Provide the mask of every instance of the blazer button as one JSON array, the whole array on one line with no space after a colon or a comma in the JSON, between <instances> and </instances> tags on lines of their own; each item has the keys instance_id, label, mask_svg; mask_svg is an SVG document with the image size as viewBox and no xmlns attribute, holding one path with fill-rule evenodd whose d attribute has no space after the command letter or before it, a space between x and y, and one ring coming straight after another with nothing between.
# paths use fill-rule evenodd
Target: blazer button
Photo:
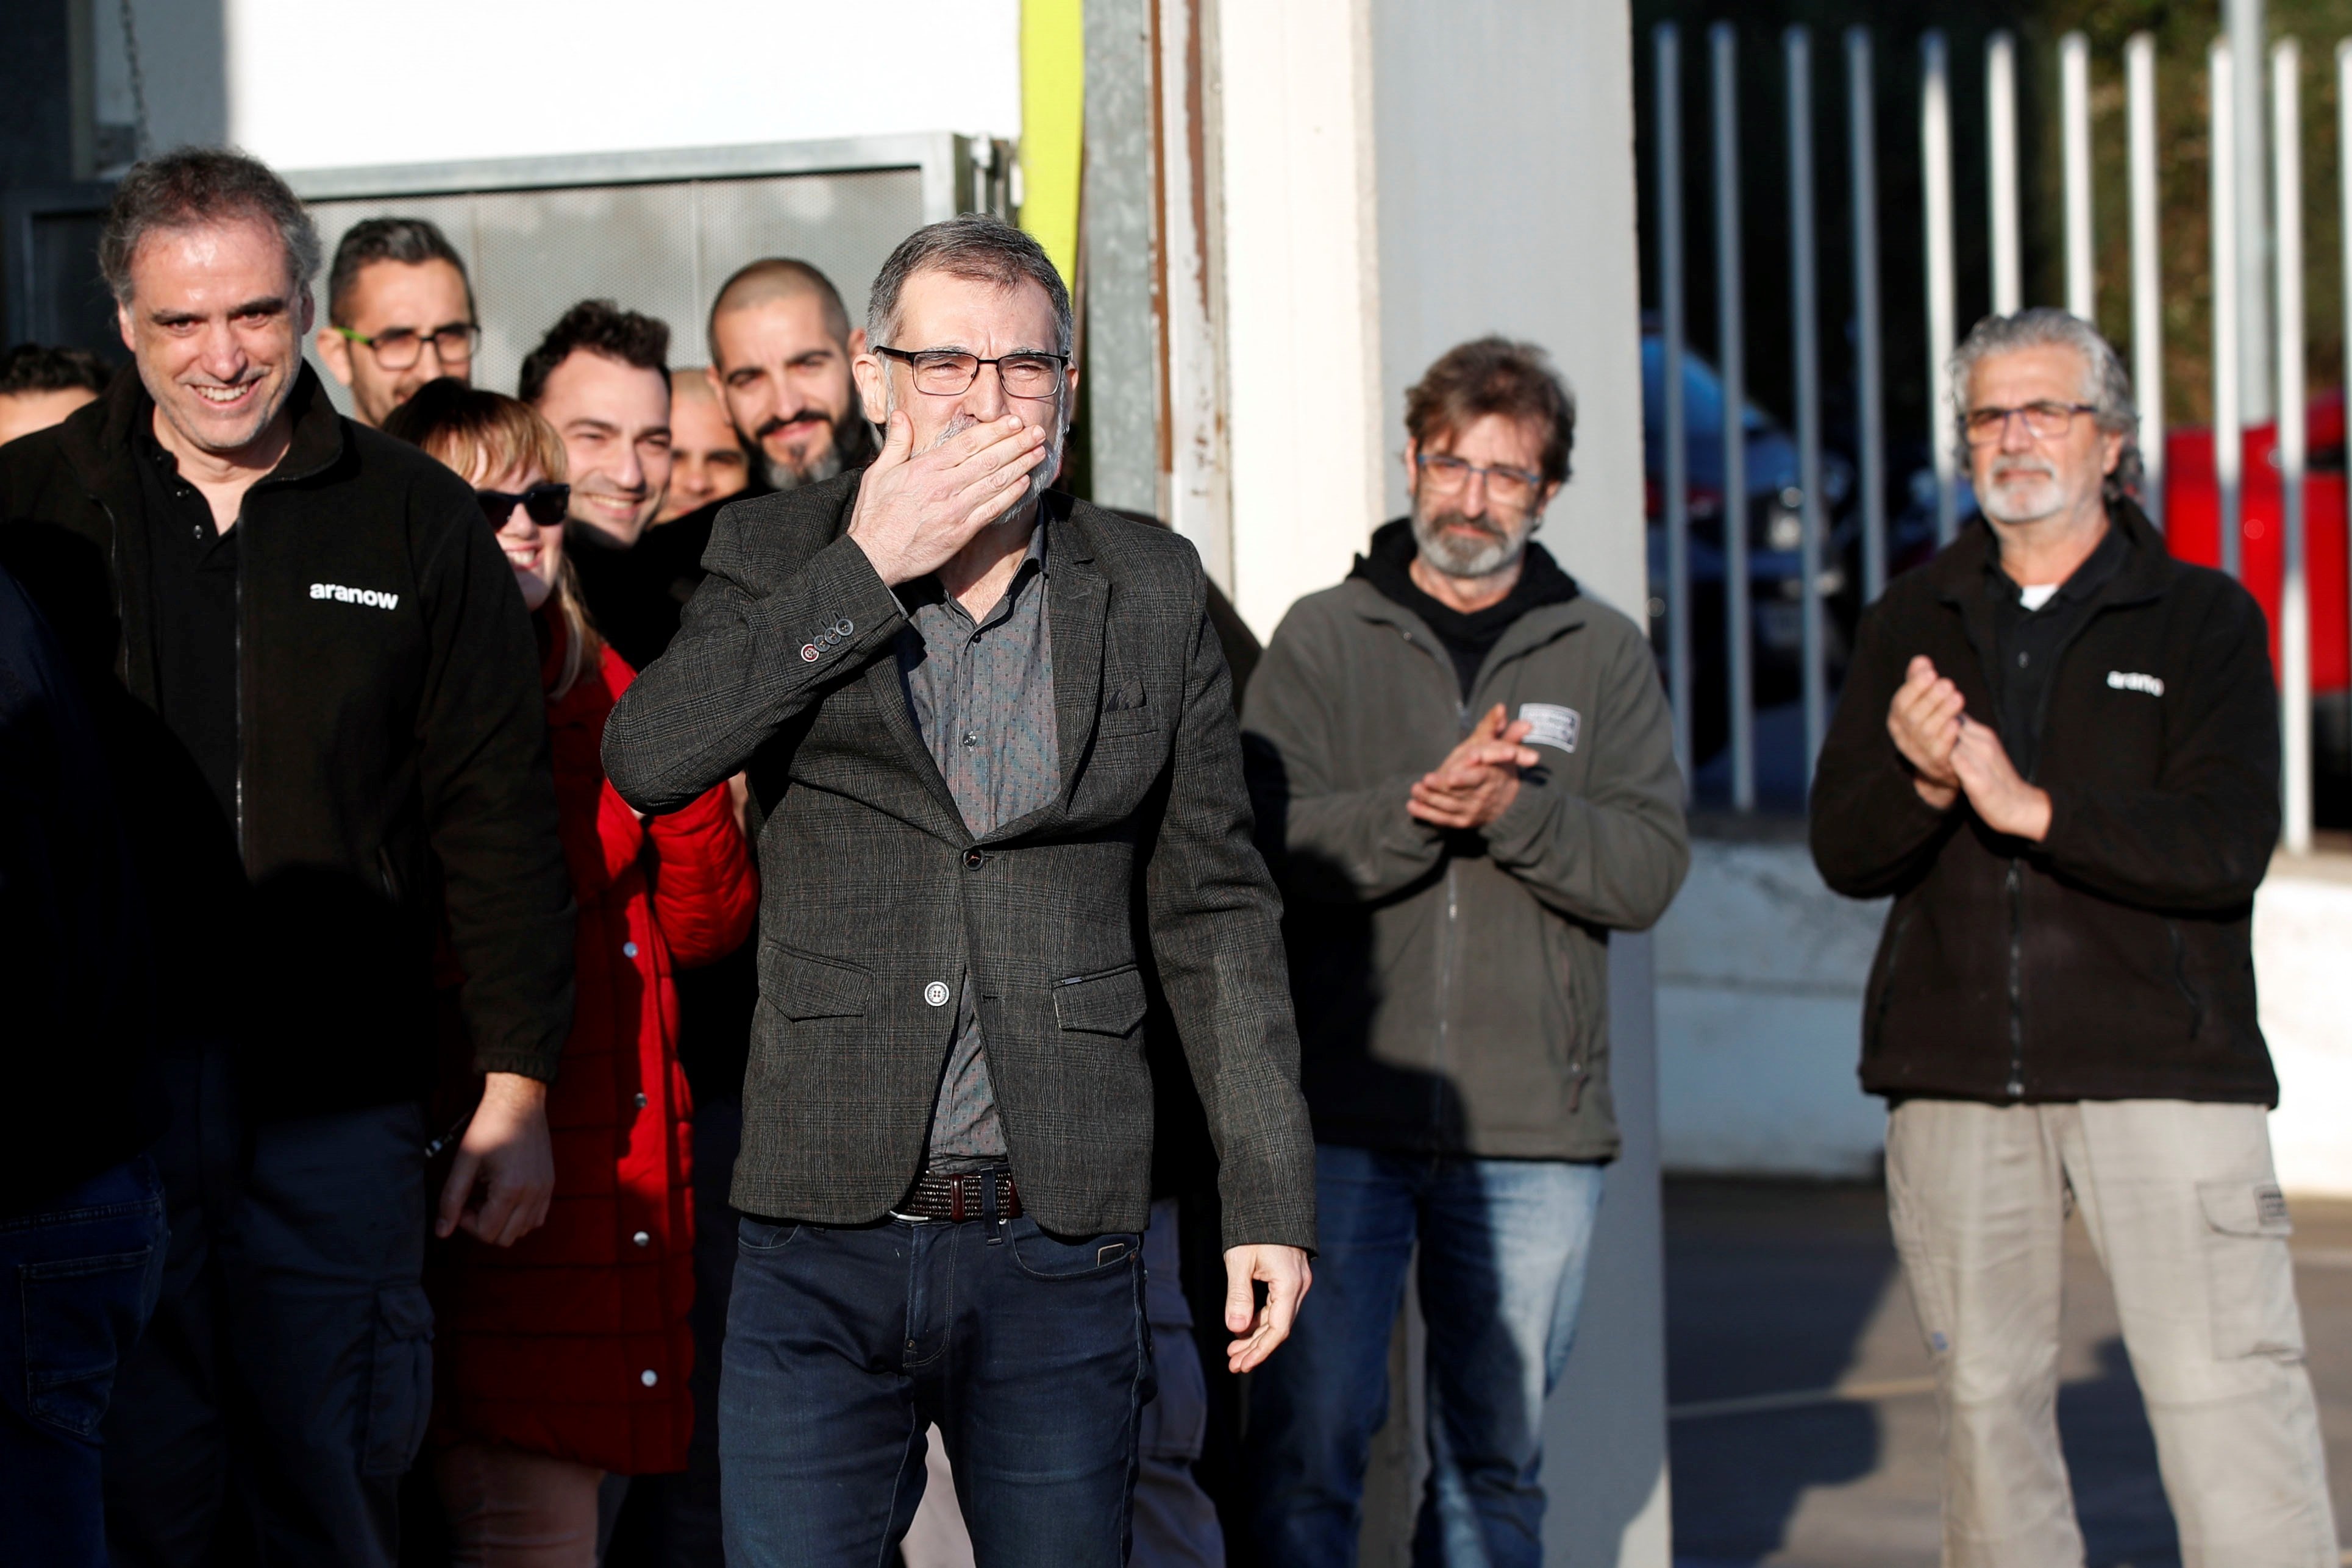
<instances>
[{"instance_id":1,"label":"blazer button","mask_svg":"<svg viewBox=\"0 0 2352 1568\"><path fill-rule=\"evenodd\" d=\"M635 1095L635 1105L639 1109L645 1109L648 1104L648 1097L641 1091Z\"/></svg>"},{"instance_id":2,"label":"blazer button","mask_svg":"<svg viewBox=\"0 0 2352 1568\"><path fill-rule=\"evenodd\" d=\"M640 1379L643 1385L648 1388L656 1386L658 1382L658 1374L655 1370L647 1369L641 1373Z\"/></svg>"},{"instance_id":3,"label":"blazer button","mask_svg":"<svg viewBox=\"0 0 2352 1568\"><path fill-rule=\"evenodd\" d=\"M634 959L638 956L639 949L637 944L633 941L626 941L623 945L622 951L625 957Z\"/></svg>"},{"instance_id":4,"label":"blazer button","mask_svg":"<svg viewBox=\"0 0 2352 1568\"><path fill-rule=\"evenodd\" d=\"M925 987L922 997L929 1006L938 1007L945 1005L950 998L951 990L944 982L933 981Z\"/></svg>"},{"instance_id":5,"label":"blazer button","mask_svg":"<svg viewBox=\"0 0 2352 1568\"><path fill-rule=\"evenodd\" d=\"M634 1245L641 1248L649 1247L651 1239L649 1232L639 1230L633 1235L632 1239Z\"/></svg>"},{"instance_id":6,"label":"blazer button","mask_svg":"<svg viewBox=\"0 0 2352 1568\"><path fill-rule=\"evenodd\" d=\"M978 869L983 865L987 858L985 853L976 848L967 849L963 858L963 864L967 869Z\"/></svg>"}]
</instances>

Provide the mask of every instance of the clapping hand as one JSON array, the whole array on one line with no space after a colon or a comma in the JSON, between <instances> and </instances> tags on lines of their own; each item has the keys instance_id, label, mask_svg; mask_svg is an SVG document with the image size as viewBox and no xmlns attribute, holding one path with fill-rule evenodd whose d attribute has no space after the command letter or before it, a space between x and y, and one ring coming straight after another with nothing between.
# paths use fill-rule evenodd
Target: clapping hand
<instances>
[{"instance_id":1,"label":"clapping hand","mask_svg":"<svg viewBox=\"0 0 2352 1568\"><path fill-rule=\"evenodd\" d=\"M1534 726L1527 721L1508 721L1505 707L1496 703L1438 767L1424 775L1412 785L1407 811L1416 819L1443 828L1475 829L1494 822L1510 807L1520 787L1520 770L1537 765L1538 753L1523 742Z\"/></svg>"},{"instance_id":2,"label":"clapping hand","mask_svg":"<svg viewBox=\"0 0 2352 1568\"><path fill-rule=\"evenodd\" d=\"M1914 784L1922 799L1937 810L1948 810L1958 800L1962 787L1953 762L1964 716L1964 700L1953 680L1938 675L1930 658L1916 655L1908 665L1906 680L1890 703L1887 723L1891 738L1914 772Z\"/></svg>"}]
</instances>

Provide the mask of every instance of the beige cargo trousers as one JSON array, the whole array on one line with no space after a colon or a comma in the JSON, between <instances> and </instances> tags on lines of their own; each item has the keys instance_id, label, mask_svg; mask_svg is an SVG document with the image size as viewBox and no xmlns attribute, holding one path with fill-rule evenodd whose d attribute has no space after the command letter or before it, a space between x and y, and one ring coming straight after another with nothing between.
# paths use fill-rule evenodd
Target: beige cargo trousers
<instances>
[{"instance_id":1,"label":"beige cargo trousers","mask_svg":"<svg viewBox=\"0 0 2352 1568\"><path fill-rule=\"evenodd\" d=\"M2263 1107L2155 1100L2010 1106L1926 1100L1904 1102L1890 1113L1885 1163L1893 1228L1916 1308L1936 1366L1944 1438L1942 1560L1947 1568L2081 1568L2085 1559L2056 1426L2063 1220L2070 1202L2078 1206L2115 1291L2126 1350L2152 1427L2186 1568L2337 1568L2339 1556L2288 1247L2289 1219L2273 1172Z\"/></svg>"}]
</instances>

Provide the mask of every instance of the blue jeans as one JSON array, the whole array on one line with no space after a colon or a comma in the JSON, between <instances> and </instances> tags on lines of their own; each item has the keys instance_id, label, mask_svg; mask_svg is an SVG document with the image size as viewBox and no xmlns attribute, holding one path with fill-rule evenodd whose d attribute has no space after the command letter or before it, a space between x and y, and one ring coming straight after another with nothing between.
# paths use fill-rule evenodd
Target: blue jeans
<instances>
[{"instance_id":1,"label":"blue jeans","mask_svg":"<svg viewBox=\"0 0 2352 1568\"><path fill-rule=\"evenodd\" d=\"M1355 1563L1370 1441L1389 1413L1388 1352L1416 1241L1420 1298L1427 1330L1428 1438L1433 1469L1415 1528L1414 1562L1425 1568L1533 1568L1542 1561L1541 1433L1545 1399L1562 1372L1571 1345L1603 1174L1595 1164L1397 1155L1324 1143L1317 1146L1318 1255L1313 1285L1291 1338L1254 1377L1248 1443L1256 1542L1265 1562L1339 1568Z\"/></svg>"},{"instance_id":2,"label":"blue jeans","mask_svg":"<svg viewBox=\"0 0 2352 1568\"><path fill-rule=\"evenodd\" d=\"M30 1211L0 1215L0 1557L60 1568L104 1568L107 1561L99 1427L109 1405L119 1363L141 1333L156 1302L167 1254L162 1185L151 1161L143 1156L104 1172Z\"/></svg>"},{"instance_id":3,"label":"blue jeans","mask_svg":"<svg viewBox=\"0 0 2352 1568\"><path fill-rule=\"evenodd\" d=\"M855 1228L769 1223L743 1218L719 1385L719 1452L726 1553L730 1568L874 1567L905 1533L924 1489L927 1426L941 1427L979 1568L1121 1568L1127 1553L1140 1410L1153 1392L1139 1235L1055 1239L1028 1219L950 1224L891 1221Z\"/></svg>"}]
</instances>

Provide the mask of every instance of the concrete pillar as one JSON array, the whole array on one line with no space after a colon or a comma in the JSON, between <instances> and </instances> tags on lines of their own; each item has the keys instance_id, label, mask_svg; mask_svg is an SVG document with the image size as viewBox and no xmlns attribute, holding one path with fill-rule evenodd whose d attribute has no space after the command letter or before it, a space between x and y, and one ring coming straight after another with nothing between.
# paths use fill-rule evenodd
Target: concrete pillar
<instances>
[{"instance_id":1,"label":"concrete pillar","mask_svg":"<svg viewBox=\"0 0 2352 1568\"><path fill-rule=\"evenodd\" d=\"M1297 596L1336 582L1380 521L1403 510L1402 393L1453 343L1492 331L1532 340L1550 350L1580 405L1572 476L1541 537L1591 593L1641 620L1646 601L1631 24L1626 0L1542 8L1506 0L1293 0L1276 7L1223 7L1223 248L1235 601L1262 636ZM1666 1568L1668 1557L1663 1299L1650 942L1644 935L1612 943L1612 1073L1626 1151L1610 1173L1578 1346L1548 1421L1549 1562ZM1368 1495L1366 1563L1391 1562L1412 1511L1418 1461L1409 1352L1399 1394L1408 1415L1381 1443Z\"/></svg>"},{"instance_id":2,"label":"concrete pillar","mask_svg":"<svg viewBox=\"0 0 2352 1568\"><path fill-rule=\"evenodd\" d=\"M1152 106L1151 0L1085 0L1084 174L1079 210L1084 300L1083 367L1092 498L1100 504L1156 514L1159 505L1158 346L1153 297L1155 219Z\"/></svg>"},{"instance_id":3,"label":"concrete pillar","mask_svg":"<svg viewBox=\"0 0 2352 1568\"><path fill-rule=\"evenodd\" d=\"M1370 0L1287 0L1280 5L1222 5L1218 16L1223 203L1224 340L1231 463L1234 601L1258 636L1267 637L1296 597L1339 581L1381 517L1381 466L1391 443L1381 422L1380 301L1372 143Z\"/></svg>"}]
</instances>

